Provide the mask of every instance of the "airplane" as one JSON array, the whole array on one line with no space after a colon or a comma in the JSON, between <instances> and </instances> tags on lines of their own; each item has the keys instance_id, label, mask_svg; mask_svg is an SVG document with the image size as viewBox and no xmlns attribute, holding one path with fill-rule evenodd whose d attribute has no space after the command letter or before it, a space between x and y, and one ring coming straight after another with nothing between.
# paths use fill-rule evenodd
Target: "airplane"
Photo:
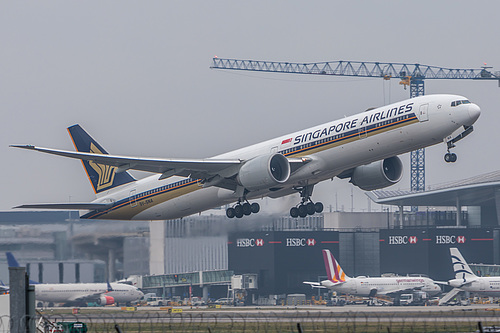
<instances>
[{"instance_id":1,"label":"airplane","mask_svg":"<svg viewBox=\"0 0 500 333\"><path fill-rule=\"evenodd\" d=\"M452 295L448 297L450 299L461 291L465 291L487 297L500 297L500 276L494 277L480 277L475 275L458 249L459 248L450 248L450 252L453 269L455 273L455 279L449 280L448 285L454 288L445 296Z\"/></svg>"},{"instance_id":2,"label":"airplane","mask_svg":"<svg viewBox=\"0 0 500 333\"><path fill-rule=\"evenodd\" d=\"M352 184L367 191L383 188L397 183L402 177L402 163L397 155L443 142L447 145L446 162L455 162L458 156L450 151L455 144L473 131L473 125L480 115L480 108L463 96L442 94L421 96L367 111L206 159L180 159L148 158L111 155L78 125L70 126L68 130L77 151L69 151L39 147L32 145L10 145L13 147L37 151L81 160L97 197L95 201L83 203L64 203L24 204L13 208L83 210L82 219L155 220L175 219L225 205L232 205L225 210L228 218L240 218L260 211L260 204L248 200L266 197L277 198L300 192L300 202L289 210L292 217L303 217L323 212L323 203L311 200L314 186L319 182L337 177L343 179L349 178ZM137 180L126 170L137 170L160 174Z\"/></svg>"},{"instance_id":3,"label":"airplane","mask_svg":"<svg viewBox=\"0 0 500 333\"><path fill-rule=\"evenodd\" d=\"M144 295L142 291L135 287L127 284L117 283L65 283L55 284L51 283L44 284L29 280L29 283L35 286L35 298L41 307L41 302L47 302L51 307L56 303L63 303L68 306L73 305L85 305L88 303L93 302L99 305L126 304L141 299ZM6 252L9 267L21 267L11 252Z\"/></svg>"},{"instance_id":4,"label":"airplane","mask_svg":"<svg viewBox=\"0 0 500 333\"><path fill-rule=\"evenodd\" d=\"M382 295L393 296L407 292L418 291L426 292L430 297L441 293L441 288L431 278L420 276L406 276L384 277L373 277L359 276L354 278L347 276L329 249L322 250L328 279L320 282L302 282L314 288L327 288L338 293L347 294L355 296L367 297L384 296Z\"/></svg>"}]
</instances>

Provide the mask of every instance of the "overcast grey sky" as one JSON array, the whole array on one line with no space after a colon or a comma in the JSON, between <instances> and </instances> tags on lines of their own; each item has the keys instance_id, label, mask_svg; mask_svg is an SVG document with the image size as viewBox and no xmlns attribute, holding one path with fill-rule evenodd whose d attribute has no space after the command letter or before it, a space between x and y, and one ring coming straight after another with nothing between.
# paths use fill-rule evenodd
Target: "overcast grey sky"
<instances>
[{"instance_id":1,"label":"overcast grey sky","mask_svg":"<svg viewBox=\"0 0 500 333\"><path fill-rule=\"evenodd\" d=\"M5 1L0 4L0 100L1 110L0 135L1 173L0 211L22 203L82 201L92 200L94 195L79 161L9 148L9 144L26 143L62 149L74 149L65 128L78 122L110 152L116 154L157 157L207 157L338 118L409 97L409 91L402 88L396 80L363 79L232 72L209 69L212 57L301 62L344 60L417 63L454 68L479 68L484 62L500 71L499 25L496 17L500 10L500 1L234 1ZM445 144L426 149L427 185L442 183L496 170L499 166L498 150L500 110L500 89L496 82L427 80L426 93L453 93L465 95L480 106L483 112L472 135L457 145L458 162L447 165L443 160ZM335 196L339 207L350 209L351 189L347 181L337 180L319 185L312 199L335 205ZM409 157L404 155L405 177L395 188L409 189ZM365 209L368 201L361 191L355 190L356 209Z\"/></svg>"}]
</instances>

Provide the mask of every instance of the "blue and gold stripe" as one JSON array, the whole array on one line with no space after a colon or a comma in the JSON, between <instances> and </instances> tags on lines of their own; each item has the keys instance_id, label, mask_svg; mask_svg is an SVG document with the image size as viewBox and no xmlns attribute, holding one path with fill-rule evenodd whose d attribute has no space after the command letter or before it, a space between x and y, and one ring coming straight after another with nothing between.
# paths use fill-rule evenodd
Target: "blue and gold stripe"
<instances>
[{"instance_id":1,"label":"blue and gold stripe","mask_svg":"<svg viewBox=\"0 0 500 333\"><path fill-rule=\"evenodd\" d=\"M149 208L161 203L195 191L200 188L200 179L187 178L177 182L172 183L121 199L108 209L101 211L92 211L80 217L86 219L97 219L101 218L112 219L128 219ZM414 113L383 121L364 127L355 129L328 137L279 151L283 156L300 157L329 149L358 140L362 138L375 135L415 123L418 123L418 119Z\"/></svg>"}]
</instances>

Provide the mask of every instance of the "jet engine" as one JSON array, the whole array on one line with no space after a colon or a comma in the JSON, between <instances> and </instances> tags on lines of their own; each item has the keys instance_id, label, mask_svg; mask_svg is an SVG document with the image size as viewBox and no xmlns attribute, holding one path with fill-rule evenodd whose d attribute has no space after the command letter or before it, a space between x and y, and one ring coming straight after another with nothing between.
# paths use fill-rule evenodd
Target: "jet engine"
<instances>
[{"instance_id":1,"label":"jet engine","mask_svg":"<svg viewBox=\"0 0 500 333\"><path fill-rule=\"evenodd\" d=\"M97 303L100 305L111 305L115 303L115 299L111 296L101 295Z\"/></svg>"},{"instance_id":2,"label":"jet engine","mask_svg":"<svg viewBox=\"0 0 500 333\"><path fill-rule=\"evenodd\" d=\"M400 159L396 156L381 160L370 164L356 167L353 171L350 182L362 189L368 191L379 189L395 184L401 179L403 167Z\"/></svg>"},{"instance_id":3,"label":"jet engine","mask_svg":"<svg viewBox=\"0 0 500 333\"><path fill-rule=\"evenodd\" d=\"M248 190L253 191L270 188L283 183L287 181L290 175L290 165L286 157L277 153L267 155L262 155L246 161L241 167L237 176L238 183Z\"/></svg>"},{"instance_id":4,"label":"jet engine","mask_svg":"<svg viewBox=\"0 0 500 333\"><path fill-rule=\"evenodd\" d=\"M448 281L448 285L454 288L461 288L463 285L468 283L469 282L462 280L464 279L453 279Z\"/></svg>"}]
</instances>

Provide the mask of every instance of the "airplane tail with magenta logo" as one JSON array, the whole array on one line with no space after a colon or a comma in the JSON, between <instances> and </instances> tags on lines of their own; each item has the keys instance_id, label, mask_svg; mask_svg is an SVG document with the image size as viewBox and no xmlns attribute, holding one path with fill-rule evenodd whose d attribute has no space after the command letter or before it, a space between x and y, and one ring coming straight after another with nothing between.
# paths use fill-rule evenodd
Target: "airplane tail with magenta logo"
<instances>
[{"instance_id":1,"label":"airplane tail with magenta logo","mask_svg":"<svg viewBox=\"0 0 500 333\"><path fill-rule=\"evenodd\" d=\"M339 264L334 257L332 253L327 249L322 250L323 254L324 261L327 274L329 280L334 283L339 283L344 282L349 278L344 272Z\"/></svg>"},{"instance_id":2,"label":"airplane tail with magenta logo","mask_svg":"<svg viewBox=\"0 0 500 333\"><path fill-rule=\"evenodd\" d=\"M116 173L118 167L95 163L94 161L90 161L82 160L83 165L94 190L96 194L106 191L118 186L135 181L135 178L126 171ZM92 153L97 154L108 154L106 150L89 135L79 124L67 128L75 147L78 152Z\"/></svg>"}]
</instances>

